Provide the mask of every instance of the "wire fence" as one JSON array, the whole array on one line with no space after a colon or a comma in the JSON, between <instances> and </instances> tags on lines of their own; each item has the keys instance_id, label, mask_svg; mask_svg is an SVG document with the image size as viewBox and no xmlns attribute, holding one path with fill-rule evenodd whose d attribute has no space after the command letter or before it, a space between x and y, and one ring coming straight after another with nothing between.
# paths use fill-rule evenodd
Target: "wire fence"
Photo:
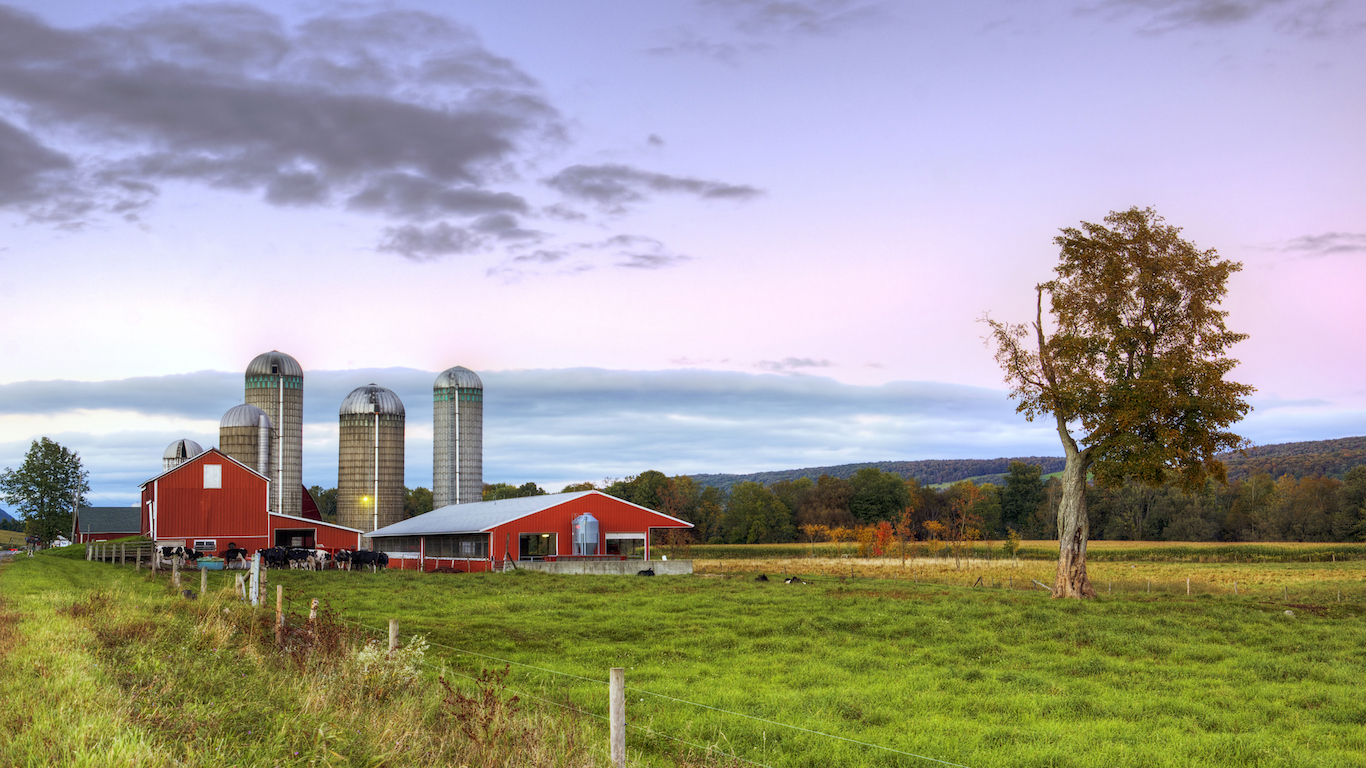
<instances>
[{"instance_id":1,"label":"wire fence","mask_svg":"<svg viewBox=\"0 0 1366 768\"><path fill-rule=\"evenodd\" d=\"M964 768L971 768L964 764L898 749L862 740L830 733L676 697L642 688L627 685L627 691L682 705L789 730L929 763ZM457 647L427 639L427 645L455 653L601 686L605 689L609 684L608 679L597 679ZM749 765L771 768L768 764L726 751L715 744L704 744L668 734L650 727L631 724L628 719L627 728L657 738L663 739ZM500 683L494 684L514 695L571 711L583 716L605 721L609 720L608 716L530 693L524 690ZM424 665L441 673L460 677L481 684L491 684L488 680L462 673L424 661ZM359 621L343 618L346 622L384 637L388 636L387 630L367 625Z\"/></svg>"}]
</instances>

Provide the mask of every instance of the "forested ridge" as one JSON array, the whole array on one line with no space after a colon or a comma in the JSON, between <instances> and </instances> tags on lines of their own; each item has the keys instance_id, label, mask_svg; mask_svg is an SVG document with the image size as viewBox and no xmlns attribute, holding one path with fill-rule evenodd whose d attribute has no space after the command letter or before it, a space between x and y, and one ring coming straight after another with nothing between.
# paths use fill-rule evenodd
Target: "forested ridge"
<instances>
[{"instance_id":1,"label":"forested ridge","mask_svg":"<svg viewBox=\"0 0 1366 768\"><path fill-rule=\"evenodd\" d=\"M1366 437L1348 437L1341 439L1274 444L1252 448L1242 453L1226 453L1218 456L1227 465L1229 480L1242 480L1254 474L1261 473L1277 478L1287 475L1297 479L1318 476L1340 479L1353 467L1366 464Z\"/></svg>"},{"instance_id":2,"label":"forested ridge","mask_svg":"<svg viewBox=\"0 0 1366 768\"><path fill-rule=\"evenodd\" d=\"M1045 474L1061 471L1064 464L1063 457L1022 457L987 459L936 459L932 460L871 462L741 474L697 474L689 476L700 485L728 490L740 482L756 482L764 485L807 478L814 481L823 475L844 480L850 479L861 470L871 468L899 475L904 479L913 479L923 485L949 483L974 478L984 481L999 481L1008 472L1011 461L1040 466Z\"/></svg>"},{"instance_id":3,"label":"forested ridge","mask_svg":"<svg viewBox=\"0 0 1366 768\"><path fill-rule=\"evenodd\" d=\"M740 482L756 482L766 485L805 477L814 481L822 475L849 480L861 469L874 468L928 485L957 482L971 478L983 482L1002 483L1012 461L1041 467L1044 476L1063 470L1063 457L1030 456L992 459L947 459L869 462L741 474L695 474L690 476L697 484L728 490ZM1296 479L1319 476L1342 479L1353 466L1366 465L1366 436L1328 440L1295 442L1258 446L1242 452L1229 452L1218 455L1228 468L1229 480L1242 480L1252 474L1263 473L1277 479L1287 474Z\"/></svg>"}]
</instances>

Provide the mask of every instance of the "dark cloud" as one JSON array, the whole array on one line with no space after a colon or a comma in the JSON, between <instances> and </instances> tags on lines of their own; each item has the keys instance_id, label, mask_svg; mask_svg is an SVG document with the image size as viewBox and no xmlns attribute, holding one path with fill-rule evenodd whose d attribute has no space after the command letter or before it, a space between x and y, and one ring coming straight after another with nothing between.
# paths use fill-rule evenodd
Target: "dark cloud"
<instances>
[{"instance_id":1,"label":"dark cloud","mask_svg":"<svg viewBox=\"0 0 1366 768\"><path fill-rule=\"evenodd\" d=\"M443 221L430 226L408 225L387 228L378 247L379 251L395 253L415 261L429 261L448 255L469 253L481 250L486 244L486 239L465 228L452 225Z\"/></svg>"},{"instance_id":2,"label":"dark cloud","mask_svg":"<svg viewBox=\"0 0 1366 768\"><path fill-rule=\"evenodd\" d=\"M736 27L745 32L758 35L785 34L829 35L876 20L882 16L881 4L849 0L701 0L702 5L719 10L732 18Z\"/></svg>"},{"instance_id":3,"label":"dark cloud","mask_svg":"<svg viewBox=\"0 0 1366 768\"><path fill-rule=\"evenodd\" d=\"M475 220L471 226L470 230L504 241L536 242L546 238L546 233L534 230L523 228L516 217L505 213L487 215Z\"/></svg>"},{"instance_id":4,"label":"dark cloud","mask_svg":"<svg viewBox=\"0 0 1366 768\"><path fill-rule=\"evenodd\" d=\"M621 212L627 204L645 201L651 193L673 193L694 195L702 199L747 200L761 195L763 190L750 186L649 172L621 164L574 165L545 180L546 184L570 197L592 202L606 209Z\"/></svg>"},{"instance_id":5,"label":"dark cloud","mask_svg":"<svg viewBox=\"0 0 1366 768\"><path fill-rule=\"evenodd\" d=\"M706 370L618 371L595 369L478 371L485 385L485 482L535 482L555 491L568 482L625 476L653 468L667 473L744 472L870 461L1058 454L1057 432L1045 424L1023 421L1004 391L930 382L895 382L877 386L850 385L815 376L759 375ZM227 409L242 401L242 372L203 372L100 382L24 382L0 385L0 413L49 416L107 409L186 419L186 430L140 429L135 415L127 428L103 435L84 431L48 432L48 436L81 454L102 504L133 502L136 485L160 472L161 453L172 440L188 437L207 447L217 443L216 422ZM337 408L353 388L375 381L397 393L407 408L406 485L431 487L431 388L437 372L391 368L306 372L304 386L304 483L335 486L337 474ZM1239 431L1261 444L1366 433L1366 413L1319 402L1254 402L1256 409ZM0 443L0 467L17 467L35 435Z\"/></svg>"},{"instance_id":6,"label":"dark cloud","mask_svg":"<svg viewBox=\"0 0 1366 768\"><path fill-rule=\"evenodd\" d=\"M1291 240L1282 246L1283 251L1300 253L1309 256L1321 256L1346 253L1366 253L1366 233L1330 232L1318 235L1306 235Z\"/></svg>"},{"instance_id":7,"label":"dark cloud","mask_svg":"<svg viewBox=\"0 0 1366 768\"><path fill-rule=\"evenodd\" d=\"M700 5L722 21L727 28L721 32L701 33L689 27L668 32L668 42L648 49L650 53L662 55L685 54L698 55L731 64L737 63L742 56L772 50L777 42L803 37L836 35L877 21L887 16L882 3L863 0L698 0Z\"/></svg>"},{"instance_id":8,"label":"dark cloud","mask_svg":"<svg viewBox=\"0 0 1366 768\"><path fill-rule=\"evenodd\" d=\"M1309 37L1360 31L1364 27L1361 19L1347 19L1343 13L1346 4L1321 0L1106 0L1098 4L1083 6L1082 12L1098 12L1116 19L1127 19L1136 16L1143 19L1139 29L1143 33L1160 34L1186 29L1230 27L1263 18L1270 20L1274 28L1283 32Z\"/></svg>"},{"instance_id":9,"label":"dark cloud","mask_svg":"<svg viewBox=\"0 0 1366 768\"><path fill-rule=\"evenodd\" d=\"M807 368L819 368L834 367L830 360L820 359L788 357L778 361L763 360L756 364L756 368L776 373L794 373Z\"/></svg>"},{"instance_id":10,"label":"dark cloud","mask_svg":"<svg viewBox=\"0 0 1366 768\"><path fill-rule=\"evenodd\" d=\"M152 198L158 184L173 179L257 193L274 205L336 204L411 219L526 211L524 200L488 187L531 141L560 136L559 118L531 79L512 62L488 52L468 29L435 15L410 11L334 12L291 26L271 13L244 4L185 5L144 12L112 24L63 30L25 13L0 6L0 108L13 121L0 128L0 160L5 166L0 188L0 206L75 220L102 211L127 210Z\"/></svg>"},{"instance_id":11,"label":"dark cloud","mask_svg":"<svg viewBox=\"0 0 1366 768\"><path fill-rule=\"evenodd\" d=\"M557 370L479 371L485 385L485 482L536 480L555 491L569 482L632 474L651 468L672 473L749 471L900 458L979 457L1038 454L1057 440L1055 435L1019 420L1004 392L930 383L900 383L874 387L845 385L823 378L758 375L700 370L650 372L562 368ZM187 430L137 429L135 416L128 430L105 435L71 431L48 435L81 453L98 493L112 504L131 502L137 484L160 472L161 453L172 440L188 437L207 447L217 443L216 422L227 409L242 401L242 373L207 372L187 375L100 382L25 382L0 386L2 412L50 415L111 409L185 418ZM406 485L431 487L431 388L437 372L395 368L306 372L304 384L304 483L336 485L337 406L353 388L373 381L397 393L407 408ZM0 443L0 466L17 466L28 447L28 439Z\"/></svg>"},{"instance_id":12,"label":"dark cloud","mask_svg":"<svg viewBox=\"0 0 1366 768\"><path fill-rule=\"evenodd\" d=\"M602 241L576 244L577 248L583 250L603 250L613 253L619 260L614 265L634 269L657 269L676 265L684 261L691 260L689 256L673 252L660 241L653 238L635 235L617 235Z\"/></svg>"},{"instance_id":13,"label":"dark cloud","mask_svg":"<svg viewBox=\"0 0 1366 768\"><path fill-rule=\"evenodd\" d=\"M0 206L11 206L29 204L52 198L55 194L54 177L74 166L71 159L60 153L43 146L30 135L16 128L10 123L0 120Z\"/></svg>"}]
</instances>

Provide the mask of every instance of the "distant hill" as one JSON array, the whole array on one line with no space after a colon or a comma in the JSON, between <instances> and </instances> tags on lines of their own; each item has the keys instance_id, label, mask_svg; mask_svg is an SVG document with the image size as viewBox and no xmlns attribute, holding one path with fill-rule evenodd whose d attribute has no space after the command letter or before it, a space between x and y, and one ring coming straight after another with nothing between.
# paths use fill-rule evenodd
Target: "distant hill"
<instances>
[{"instance_id":1,"label":"distant hill","mask_svg":"<svg viewBox=\"0 0 1366 768\"><path fill-rule=\"evenodd\" d=\"M1062 471L1065 458L1032 456L989 459L964 459L872 462L753 473L744 475L730 474L700 474L691 476L693 480L704 486L713 486L728 490L737 483L748 481L768 484L807 477L814 480L823 474L842 479L852 478L859 470L870 467L897 474L908 479L913 478L924 485L959 481L971 478L983 482L999 482L1001 476L1008 472L1010 462L1015 461L1039 465L1045 474Z\"/></svg>"},{"instance_id":2,"label":"distant hill","mask_svg":"<svg viewBox=\"0 0 1366 768\"><path fill-rule=\"evenodd\" d=\"M768 484L808 477L814 480L823 474L843 479L850 478L861 469L871 467L915 479L923 485L958 482L966 479L999 484L1013 460L1040 466L1044 475L1062 471L1065 458L1032 456L994 459L957 459L871 462L741 474L699 474L690 476L699 484L728 490L737 483L748 481ZM1250 449L1243 455L1230 452L1219 456L1227 465L1230 480L1244 479L1251 473L1260 471L1276 477L1288 474L1297 478L1319 475L1341 479L1353 466L1366 465L1366 437L1350 437L1341 439L1273 444Z\"/></svg>"},{"instance_id":3,"label":"distant hill","mask_svg":"<svg viewBox=\"0 0 1366 768\"><path fill-rule=\"evenodd\" d=\"M1229 480L1244 479L1254 472L1263 472L1275 478L1288 474L1296 478L1318 475L1340 479L1353 467L1366 464L1366 437L1350 437L1333 440L1312 441L1267 445L1249 449L1243 456L1232 452L1219 455L1228 467Z\"/></svg>"},{"instance_id":4,"label":"distant hill","mask_svg":"<svg viewBox=\"0 0 1366 768\"><path fill-rule=\"evenodd\" d=\"M11 515L4 509L0 509L0 522L7 521L13 521L17 522L17 518Z\"/></svg>"}]
</instances>

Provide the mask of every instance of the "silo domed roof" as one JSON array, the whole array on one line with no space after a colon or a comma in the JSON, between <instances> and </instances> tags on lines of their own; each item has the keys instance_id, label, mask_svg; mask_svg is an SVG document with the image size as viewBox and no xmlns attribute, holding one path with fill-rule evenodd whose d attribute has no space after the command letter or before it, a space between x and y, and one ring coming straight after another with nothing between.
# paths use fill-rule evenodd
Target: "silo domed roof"
<instances>
[{"instance_id":1,"label":"silo domed roof","mask_svg":"<svg viewBox=\"0 0 1366 768\"><path fill-rule=\"evenodd\" d=\"M340 408L339 415L373 414L377 412L384 414L401 416L405 414L404 406L398 396L390 390L372 383L355 389L344 398Z\"/></svg>"},{"instance_id":2,"label":"silo domed roof","mask_svg":"<svg viewBox=\"0 0 1366 768\"><path fill-rule=\"evenodd\" d=\"M455 366L439 374L434 385L434 389L455 388L469 388L482 390L482 382L476 373L462 366Z\"/></svg>"},{"instance_id":3,"label":"silo domed roof","mask_svg":"<svg viewBox=\"0 0 1366 768\"><path fill-rule=\"evenodd\" d=\"M202 447L195 441L187 439L181 439L173 442L167 447L163 454L163 459L187 459L192 458L204 452Z\"/></svg>"},{"instance_id":4,"label":"silo domed roof","mask_svg":"<svg viewBox=\"0 0 1366 768\"><path fill-rule=\"evenodd\" d=\"M266 426L271 427L270 421L265 411L256 406L248 404L240 404L230 409L225 413L220 422L220 428L245 427L258 427L260 417L266 417Z\"/></svg>"},{"instance_id":5,"label":"silo domed roof","mask_svg":"<svg viewBox=\"0 0 1366 768\"><path fill-rule=\"evenodd\" d=\"M270 352L261 354L252 360L246 370L246 376L260 376L279 375L303 377L302 366L290 355L274 350Z\"/></svg>"}]
</instances>

